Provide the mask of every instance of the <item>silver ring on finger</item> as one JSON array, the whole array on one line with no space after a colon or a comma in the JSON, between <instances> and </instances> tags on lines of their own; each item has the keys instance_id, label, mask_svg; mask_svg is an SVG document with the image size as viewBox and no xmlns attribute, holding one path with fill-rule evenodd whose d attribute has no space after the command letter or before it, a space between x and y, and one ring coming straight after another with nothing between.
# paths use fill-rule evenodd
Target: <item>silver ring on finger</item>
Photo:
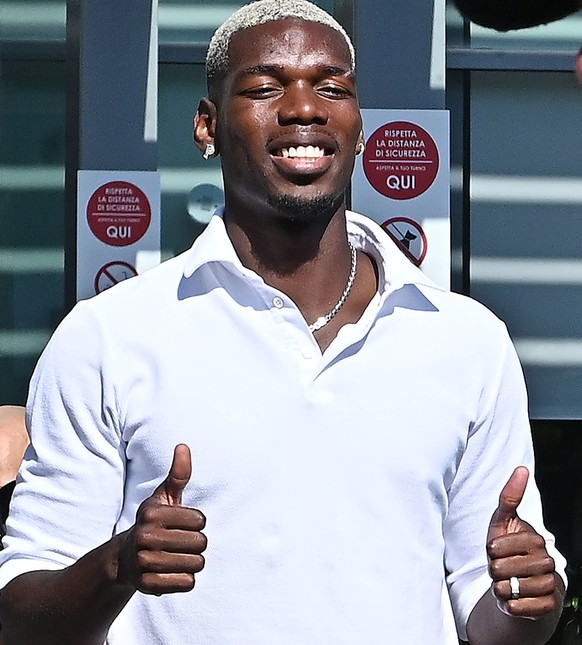
<instances>
[{"instance_id":1,"label":"silver ring on finger","mask_svg":"<svg viewBox=\"0 0 582 645\"><path fill-rule=\"evenodd\" d=\"M511 599L519 599L520 597L520 583L518 578L514 576L513 576L509 579L511 594Z\"/></svg>"}]
</instances>

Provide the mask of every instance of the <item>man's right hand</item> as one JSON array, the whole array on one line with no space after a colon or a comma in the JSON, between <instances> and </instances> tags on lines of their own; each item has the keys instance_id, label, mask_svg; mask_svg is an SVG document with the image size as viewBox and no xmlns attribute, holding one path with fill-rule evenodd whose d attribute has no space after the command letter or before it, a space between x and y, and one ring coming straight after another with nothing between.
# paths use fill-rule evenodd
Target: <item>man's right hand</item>
<instances>
[{"instance_id":1,"label":"man's right hand","mask_svg":"<svg viewBox=\"0 0 582 645\"><path fill-rule=\"evenodd\" d=\"M206 536L201 532L207 520L199 510L182 506L182 492L190 479L192 471L190 449L183 443L175 447L173 460L168 475L149 498L140 505L134 526L127 532L120 556L118 572L118 580L144 593L159 595L170 593L191 591L195 583L195 574L202 570L205 561L202 554L207 544Z\"/></svg>"}]
</instances>

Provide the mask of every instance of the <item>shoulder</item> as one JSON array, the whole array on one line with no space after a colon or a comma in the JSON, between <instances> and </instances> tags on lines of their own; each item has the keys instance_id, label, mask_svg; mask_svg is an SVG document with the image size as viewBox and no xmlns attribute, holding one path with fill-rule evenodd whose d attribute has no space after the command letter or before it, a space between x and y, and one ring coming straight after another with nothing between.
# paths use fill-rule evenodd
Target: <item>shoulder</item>
<instances>
[{"instance_id":1,"label":"shoulder","mask_svg":"<svg viewBox=\"0 0 582 645\"><path fill-rule=\"evenodd\" d=\"M43 355L47 355L76 358L93 356L97 360L101 353L106 353L113 343L143 336L154 337L155 330L165 318L171 316L178 298L177 291L183 274L184 260L183 254L164 262L135 277L130 278L91 298L79 301L63 319L51 337Z\"/></svg>"},{"instance_id":2,"label":"shoulder","mask_svg":"<svg viewBox=\"0 0 582 645\"><path fill-rule=\"evenodd\" d=\"M368 217L349 211L347 211L348 232L353 235L358 235L369 250L373 252L384 273L384 288L393 294L400 302L403 298L403 292L414 292L420 295L434 315L422 317L424 325L450 328L464 337L475 339L482 338L483 334L497 338L508 336L506 326L493 312L480 302L468 296L454 292L437 284L409 260L382 227Z\"/></svg>"},{"instance_id":3,"label":"shoulder","mask_svg":"<svg viewBox=\"0 0 582 645\"><path fill-rule=\"evenodd\" d=\"M91 325L121 326L129 324L129 321L140 321L144 324L164 315L177 302L179 285L183 275L186 252L178 256L169 259L137 276L125 280L97 295L78 302L61 324L66 326Z\"/></svg>"}]
</instances>

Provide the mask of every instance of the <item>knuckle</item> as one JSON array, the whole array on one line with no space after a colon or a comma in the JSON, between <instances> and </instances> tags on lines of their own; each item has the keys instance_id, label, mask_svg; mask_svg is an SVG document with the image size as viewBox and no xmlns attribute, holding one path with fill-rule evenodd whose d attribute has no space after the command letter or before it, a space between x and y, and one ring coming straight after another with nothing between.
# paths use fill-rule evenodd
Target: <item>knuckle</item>
<instances>
[{"instance_id":1,"label":"knuckle","mask_svg":"<svg viewBox=\"0 0 582 645\"><path fill-rule=\"evenodd\" d=\"M500 580L502 577L502 563L498 560L492 560L489 565L489 569L491 577L495 580Z\"/></svg>"},{"instance_id":2,"label":"knuckle","mask_svg":"<svg viewBox=\"0 0 582 645\"><path fill-rule=\"evenodd\" d=\"M499 551L497 543L498 542L492 541L487 544L487 552L490 558L494 558L498 557L498 551Z\"/></svg>"},{"instance_id":3,"label":"knuckle","mask_svg":"<svg viewBox=\"0 0 582 645\"><path fill-rule=\"evenodd\" d=\"M543 585L543 592L548 595L553 594L557 587L555 578L553 574L548 574L544 576Z\"/></svg>"},{"instance_id":4,"label":"knuckle","mask_svg":"<svg viewBox=\"0 0 582 645\"><path fill-rule=\"evenodd\" d=\"M199 518L199 529L201 530L205 528L206 524L206 517L202 512L198 510Z\"/></svg>"},{"instance_id":5,"label":"knuckle","mask_svg":"<svg viewBox=\"0 0 582 645\"><path fill-rule=\"evenodd\" d=\"M151 565L151 555L149 551L143 550L139 550L136 554L136 560L138 567L142 570L148 569Z\"/></svg>"},{"instance_id":6,"label":"knuckle","mask_svg":"<svg viewBox=\"0 0 582 645\"><path fill-rule=\"evenodd\" d=\"M150 549L153 545L155 540L151 533L144 527L138 527L135 536L135 545L136 551L142 551Z\"/></svg>"},{"instance_id":7,"label":"knuckle","mask_svg":"<svg viewBox=\"0 0 582 645\"><path fill-rule=\"evenodd\" d=\"M198 555L196 561L195 568L195 572L199 572L200 571L204 568L205 564L205 560L204 556L200 555Z\"/></svg>"},{"instance_id":8,"label":"knuckle","mask_svg":"<svg viewBox=\"0 0 582 645\"><path fill-rule=\"evenodd\" d=\"M548 555L547 558L547 563L549 568L552 572L555 571L555 562L554 558Z\"/></svg>"},{"instance_id":9,"label":"knuckle","mask_svg":"<svg viewBox=\"0 0 582 645\"><path fill-rule=\"evenodd\" d=\"M206 535L203 533L199 532L198 534L198 538L197 539L199 543L198 547L202 553L206 549L208 545L208 541Z\"/></svg>"},{"instance_id":10,"label":"knuckle","mask_svg":"<svg viewBox=\"0 0 582 645\"><path fill-rule=\"evenodd\" d=\"M528 553L533 553L537 551L541 551L545 552L545 539L537 533L531 533L528 538Z\"/></svg>"},{"instance_id":11,"label":"knuckle","mask_svg":"<svg viewBox=\"0 0 582 645\"><path fill-rule=\"evenodd\" d=\"M557 611L561 612L562 610L562 602L560 599L556 598L556 594L552 594L551 597L550 610L548 610L552 613L553 613Z\"/></svg>"},{"instance_id":12,"label":"knuckle","mask_svg":"<svg viewBox=\"0 0 582 645\"><path fill-rule=\"evenodd\" d=\"M501 600L505 600L506 598L506 594L504 593L504 589L502 583L498 582L494 582L493 587L493 591L495 596Z\"/></svg>"},{"instance_id":13,"label":"knuckle","mask_svg":"<svg viewBox=\"0 0 582 645\"><path fill-rule=\"evenodd\" d=\"M159 582L158 575L151 573L147 573L142 575L139 582L140 582L138 590L143 593L155 595L162 595L163 589Z\"/></svg>"},{"instance_id":14,"label":"knuckle","mask_svg":"<svg viewBox=\"0 0 582 645\"><path fill-rule=\"evenodd\" d=\"M515 616L521 615L520 605L521 605L520 601L511 599L507 601L506 606L507 611L511 614Z\"/></svg>"},{"instance_id":15,"label":"knuckle","mask_svg":"<svg viewBox=\"0 0 582 645\"><path fill-rule=\"evenodd\" d=\"M150 503L141 509L140 508L139 519L142 524L152 524L157 523L158 519L158 508Z\"/></svg>"},{"instance_id":16,"label":"knuckle","mask_svg":"<svg viewBox=\"0 0 582 645\"><path fill-rule=\"evenodd\" d=\"M550 573L555 571L555 563L554 559L550 556L546 554L545 557L542 558L541 563L542 570L547 573Z\"/></svg>"}]
</instances>

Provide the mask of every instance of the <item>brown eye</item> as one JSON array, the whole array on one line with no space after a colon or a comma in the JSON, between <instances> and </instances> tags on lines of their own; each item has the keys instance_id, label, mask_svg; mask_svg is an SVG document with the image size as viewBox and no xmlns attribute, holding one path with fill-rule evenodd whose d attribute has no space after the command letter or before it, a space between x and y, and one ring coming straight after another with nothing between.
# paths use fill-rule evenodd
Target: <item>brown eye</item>
<instances>
[{"instance_id":1,"label":"brown eye","mask_svg":"<svg viewBox=\"0 0 582 645\"><path fill-rule=\"evenodd\" d=\"M250 98L262 99L263 98L269 98L276 95L280 90L278 87L270 85L264 85L247 89L242 92L243 95Z\"/></svg>"},{"instance_id":2,"label":"brown eye","mask_svg":"<svg viewBox=\"0 0 582 645\"><path fill-rule=\"evenodd\" d=\"M353 95L350 91L344 87L338 85L332 84L328 84L330 85L325 85L318 88L318 93L331 98L342 98L347 97Z\"/></svg>"}]
</instances>

